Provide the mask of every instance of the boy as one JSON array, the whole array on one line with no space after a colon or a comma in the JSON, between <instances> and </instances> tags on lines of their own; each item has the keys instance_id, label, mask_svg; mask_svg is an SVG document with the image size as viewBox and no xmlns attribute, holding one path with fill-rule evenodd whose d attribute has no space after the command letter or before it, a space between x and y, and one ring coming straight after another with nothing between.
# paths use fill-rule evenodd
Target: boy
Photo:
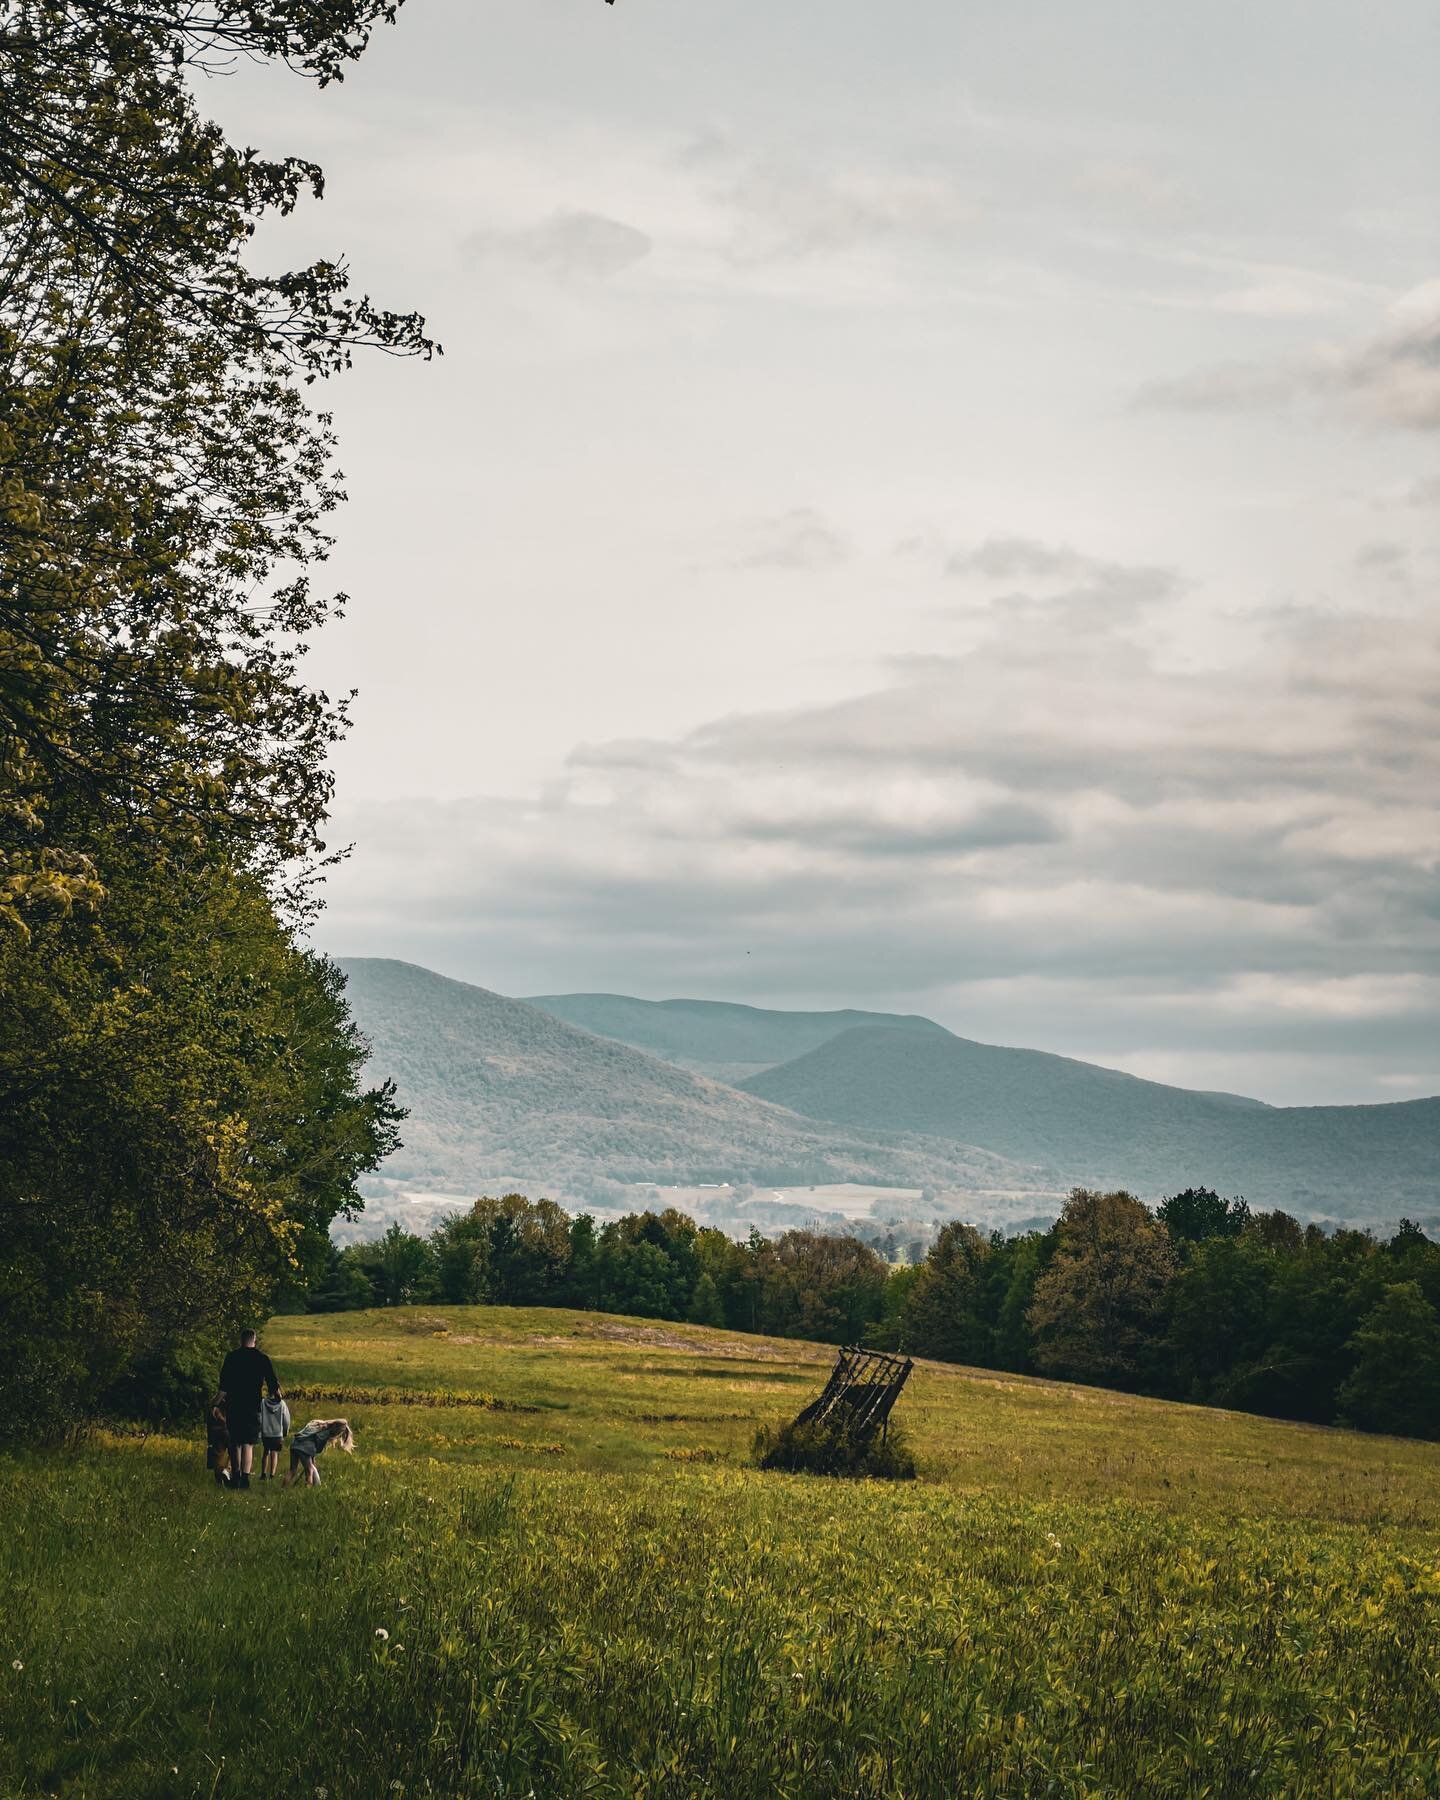
<instances>
[{"instance_id":1,"label":"boy","mask_svg":"<svg viewBox=\"0 0 1440 1800\"><path fill-rule=\"evenodd\" d=\"M279 1455L291 1425L290 1411L281 1393L261 1398L260 1423L263 1454L261 1480L274 1479L277 1473Z\"/></svg>"},{"instance_id":2,"label":"boy","mask_svg":"<svg viewBox=\"0 0 1440 1800\"><path fill-rule=\"evenodd\" d=\"M228 1427L224 1405L217 1395L207 1407L206 1422L207 1434L206 1467L213 1472L216 1486L225 1487L229 1485L228 1462Z\"/></svg>"}]
</instances>

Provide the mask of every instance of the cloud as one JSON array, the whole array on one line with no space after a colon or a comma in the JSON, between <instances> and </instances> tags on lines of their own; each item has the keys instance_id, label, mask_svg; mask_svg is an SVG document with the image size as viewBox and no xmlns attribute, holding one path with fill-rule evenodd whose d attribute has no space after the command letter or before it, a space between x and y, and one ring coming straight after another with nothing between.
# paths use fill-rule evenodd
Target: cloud
<instances>
[{"instance_id":1,"label":"cloud","mask_svg":"<svg viewBox=\"0 0 1440 1800\"><path fill-rule=\"evenodd\" d=\"M975 224L980 213L975 200L949 171L851 163L818 166L791 158L768 156L755 159L741 169L724 195L735 221L733 252L741 262L828 255L879 242L909 239L949 241Z\"/></svg>"},{"instance_id":2,"label":"cloud","mask_svg":"<svg viewBox=\"0 0 1440 1800\"><path fill-rule=\"evenodd\" d=\"M1440 280L1419 287L1397 302L1384 329L1356 343L1320 347L1305 359L1271 365L1231 362L1143 386L1136 398L1142 407L1186 411L1237 412L1288 408L1307 401L1339 406L1353 415L1375 424L1426 431L1440 429Z\"/></svg>"},{"instance_id":3,"label":"cloud","mask_svg":"<svg viewBox=\"0 0 1440 1800\"><path fill-rule=\"evenodd\" d=\"M816 571L836 568L851 559L851 546L841 532L816 511L808 508L798 508L762 521L750 532L750 541L735 560L735 566L742 568L769 568Z\"/></svg>"},{"instance_id":4,"label":"cloud","mask_svg":"<svg viewBox=\"0 0 1440 1800\"><path fill-rule=\"evenodd\" d=\"M1397 310L1398 321L1386 332L1342 357L1335 373L1335 384L1373 416L1386 423L1427 430L1440 428L1440 280L1415 291Z\"/></svg>"},{"instance_id":5,"label":"cloud","mask_svg":"<svg viewBox=\"0 0 1440 1800\"><path fill-rule=\"evenodd\" d=\"M370 809L343 822L364 848L337 888L334 916L350 946L381 917L407 954L516 992L563 985L927 1005L975 1036L988 1018L990 1036L1062 1048L1058 1033L1088 1030L1087 1051L1121 1020L1166 1042L1355 1060L1383 1044L1386 1068L1423 1057L1440 960L1440 631L1427 621L1318 615L1257 621L1243 653L1206 670L1097 626L1087 634L1015 632L1004 607L972 652L912 659L881 684L833 704L731 716L680 736L584 746L538 802L468 801ZM978 567L1050 569L1060 583L1117 566L1070 551L988 547L965 553Z\"/></svg>"},{"instance_id":6,"label":"cloud","mask_svg":"<svg viewBox=\"0 0 1440 1800\"><path fill-rule=\"evenodd\" d=\"M1411 555L1407 545L1389 540L1374 540L1363 545L1357 550L1354 561L1356 570L1362 575L1402 588L1408 588L1411 582Z\"/></svg>"},{"instance_id":7,"label":"cloud","mask_svg":"<svg viewBox=\"0 0 1440 1800\"><path fill-rule=\"evenodd\" d=\"M1157 604L1177 597L1183 586L1176 572L1163 567L1127 564L1083 554L1073 548L1019 536L990 537L975 546L945 551L941 566L946 576L990 585L1020 583L991 603L1020 622L1074 631L1106 631L1137 620Z\"/></svg>"},{"instance_id":8,"label":"cloud","mask_svg":"<svg viewBox=\"0 0 1440 1800\"><path fill-rule=\"evenodd\" d=\"M507 262L552 272L562 277L603 279L617 274L646 258L653 248L651 237L639 229L602 214L582 210L559 210L533 227L518 229L481 228L469 234L462 242L462 254L470 263Z\"/></svg>"}]
</instances>

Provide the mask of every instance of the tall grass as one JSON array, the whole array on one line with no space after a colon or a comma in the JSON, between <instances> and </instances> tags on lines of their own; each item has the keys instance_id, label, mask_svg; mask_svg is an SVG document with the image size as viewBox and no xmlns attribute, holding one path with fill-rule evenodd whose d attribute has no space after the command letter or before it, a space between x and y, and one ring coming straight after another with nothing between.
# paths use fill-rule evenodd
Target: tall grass
<instances>
[{"instance_id":1,"label":"tall grass","mask_svg":"<svg viewBox=\"0 0 1440 1800\"><path fill-rule=\"evenodd\" d=\"M325 1459L321 1490L223 1495L205 1484L198 1439L116 1440L0 1461L0 1794L111 1795L518 1796L819 1796L1325 1793L1428 1796L1440 1764L1440 1562L1428 1466L1376 1440L1375 1514L1426 1515L1419 1523L1346 1523L1350 1438L1274 1427L1263 1448L1293 1471L1283 1506L1246 1435L1211 1441L1215 1488L1162 1486L1195 1456L1162 1439L1189 1424L1186 1409L1143 1408L1161 1475L1141 1466L1136 1413L1116 1409L1108 1493L1063 1491L1067 1448L1089 1455L1093 1427L1083 1402L1048 1389L1048 1410L955 1376L911 1421L922 1480L901 1485L764 1474L742 1467L730 1418L659 1420L695 1385L614 1344L604 1391L588 1390L561 1346L533 1344L502 1318L488 1349L529 1396L544 1389L532 1358L551 1358L559 1394L542 1427L570 1450L557 1462L521 1417L506 1449L484 1411L384 1405L359 1416L360 1454ZM991 1480L948 1459L946 1437L991 1408L1038 1464L1028 1493L995 1457ZM383 1387L393 1341L378 1319L353 1327L353 1381ZM270 1335L298 1377L310 1378L295 1338ZM770 1389L756 1416L774 1423L790 1400ZM704 1448L722 1460L701 1463L666 1453ZM507 1387L489 1368L466 1387Z\"/></svg>"}]
</instances>

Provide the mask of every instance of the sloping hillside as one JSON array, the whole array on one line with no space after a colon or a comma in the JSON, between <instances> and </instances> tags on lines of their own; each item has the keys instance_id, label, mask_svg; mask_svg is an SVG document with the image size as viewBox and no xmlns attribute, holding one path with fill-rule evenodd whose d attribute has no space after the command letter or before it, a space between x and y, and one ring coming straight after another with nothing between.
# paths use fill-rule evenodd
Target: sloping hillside
<instances>
[{"instance_id":1,"label":"sloping hillside","mask_svg":"<svg viewBox=\"0 0 1440 1800\"><path fill-rule=\"evenodd\" d=\"M603 992L531 997L527 1003L582 1028L727 1083L735 1083L766 1068L802 1056L845 1031L862 1026L937 1033L943 1029L922 1016L867 1012L851 1009L821 1012L781 1011L725 1002L682 999L651 1001Z\"/></svg>"},{"instance_id":2,"label":"sloping hillside","mask_svg":"<svg viewBox=\"0 0 1440 1800\"><path fill-rule=\"evenodd\" d=\"M1051 1170L1060 1184L1123 1185L1151 1198L1197 1182L1247 1196L1253 1206L1280 1207L1305 1215L1357 1218L1440 1214L1440 1099L1351 1107L1273 1108L1236 1097L1177 1089L1046 1053L984 1045L949 1035L855 1029L791 1062L744 1081L745 1090L810 1116L861 1129L882 1120L893 1129L953 1136Z\"/></svg>"},{"instance_id":3,"label":"sloping hillside","mask_svg":"<svg viewBox=\"0 0 1440 1800\"><path fill-rule=\"evenodd\" d=\"M464 1193L507 1181L556 1192L596 1177L649 1182L747 1180L778 1184L859 1181L905 1186L1022 1187L1032 1184L1007 1160L942 1139L928 1146L887 1130L862 1131L802 1118L781 1107L586 1032L527 1004L393 960L344 960L354 1015L372 1047L369 1075L393 1078L411 1115L404 1127L405 1146L386 1167L387 1176Z\"/></svg>"}]
</instances>

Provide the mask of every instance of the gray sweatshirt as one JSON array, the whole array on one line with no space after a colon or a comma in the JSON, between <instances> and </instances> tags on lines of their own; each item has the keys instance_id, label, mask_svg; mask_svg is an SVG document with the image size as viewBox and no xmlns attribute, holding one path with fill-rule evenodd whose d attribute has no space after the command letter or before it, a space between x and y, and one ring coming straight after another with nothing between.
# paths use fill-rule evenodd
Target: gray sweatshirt
<instances>
[{"instance_id":1,"label":"gray sweatshirt","mask_svg":"<svg viewBox=\"0 0 1440 1800\"><path fill-rule=\"evenodd\" d=\"M291 1418L288 1406L284 1399L266 1396L261 1402L260 1415L261 1435L265 1438L284 1438L290 1430Z\"/></svg>"}]
</instances>

